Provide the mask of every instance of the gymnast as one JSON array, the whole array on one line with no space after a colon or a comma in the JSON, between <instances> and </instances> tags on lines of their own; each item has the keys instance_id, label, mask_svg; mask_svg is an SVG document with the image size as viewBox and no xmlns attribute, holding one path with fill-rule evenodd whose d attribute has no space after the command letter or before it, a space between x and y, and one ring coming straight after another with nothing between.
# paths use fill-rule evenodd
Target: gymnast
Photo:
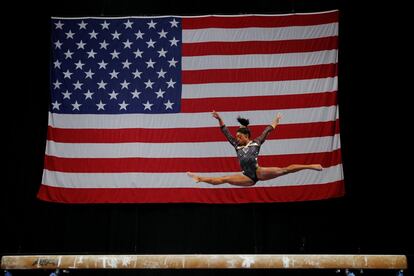
<instances>
[{"instance_id":1,"label":"gymnast","mask_svg":"<svg viewBox=\"0 0 414 276\"><path fill-rule=\"evenodd\" d=\"M214 185L218 185L227 183L232 185L241 186L254 186L259 180L262 181L273 179L280 176L306 169L320 171L324 168L319 164L311 164L307 165L301 164L293 164L286 167L259 167L257 159L261 145L262 145L270 132L276 128L281 118L281 114L278 113L270 125L266 127L261 135L255 139L250 140L249 120L241 117L236 118L241 125L236 134L236 139L231 135L229 130L224 123L218 112L213 110L212 115L218 121L221 131L236 151L242 171L242 173L225 176L215 177L208 177L200 176L191 172L187 172L187 175L192 178L195 182L204 182Z\"/></svg>"}]
</instances>

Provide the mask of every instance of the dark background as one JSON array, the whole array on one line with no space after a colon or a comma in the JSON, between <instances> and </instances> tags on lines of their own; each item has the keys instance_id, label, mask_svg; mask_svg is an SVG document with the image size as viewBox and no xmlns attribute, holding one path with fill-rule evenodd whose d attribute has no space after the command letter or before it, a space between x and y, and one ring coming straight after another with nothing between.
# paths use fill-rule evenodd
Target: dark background
<instances>
[{"instance_id":1,"label":"dark background","mask_svg":"<svg viewBox=\"0 0 414 276\"><path fill-rule=\"evenodd\" d=\"M1 39L2 81L1 102L3 128L2 135L6 180L1 183L1 225L0 255L23 254L237 254L406 254L411 264L414 252L411 184L412 150L411 127L411 66L409 17L403 14L407 8L395 1L372 4L346 1L287 1L257 0L244 3L236 1L190 1L186 3L175 1L70 1L66 0L47 3L14 1L3 9ZM213 14L280 13L324 11L340 9L339 50L339 98L343 162L347 195L341 198L329 200L291 203L220 205L192 204L123 204L79 205L57 204L39 201L35 197L41 181L47 127L49 72L49 21L51 16L192 15ZM167 271L119 271L71 271L76 275L104 274L175 275L251 275L296 274L335 275L334 271L267 271L263 270ZM396 275L394 271L365 271L365 275L379 274ZM45 272L19 271L12 274L30 274L49 275Z\"/></svg>"}]
</instances>

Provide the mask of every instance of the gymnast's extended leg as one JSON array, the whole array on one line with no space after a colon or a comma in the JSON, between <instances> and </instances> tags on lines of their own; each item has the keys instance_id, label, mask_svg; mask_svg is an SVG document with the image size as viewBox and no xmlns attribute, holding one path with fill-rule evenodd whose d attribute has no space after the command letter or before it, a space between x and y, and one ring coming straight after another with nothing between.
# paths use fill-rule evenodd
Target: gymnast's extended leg
<instances>
[{"instance_id":1,"label":"gymnast's extended leg","mask_svg":"<svg viewBox=\"0 0 414 276\"><path fill-rule=\"evenodd\" d=\"M307 169L308 169L320 171L324 168L319 164L314 164L306 165L298 164L294 164L286 167L259 167L256 172L259 180L269 180L277 177L283 175L296 172Z\"/></svg>"},{"instance_id":2,"label":"gymnast's extended leg","mask_svg":"<svg viewBox=\"0 0 414 276\"><path fill-rule=\"evenodd\" d=\"M227 183L228 184L239 186L251 186L255 184L253 180L252 180L248 177L242 174L237 174L225 176L217 177L206 177L200 176L190 172L187 172L187 175L192 178L195 182L203 182L214 185L218 185Z\"/></svg>"}]
</instances>

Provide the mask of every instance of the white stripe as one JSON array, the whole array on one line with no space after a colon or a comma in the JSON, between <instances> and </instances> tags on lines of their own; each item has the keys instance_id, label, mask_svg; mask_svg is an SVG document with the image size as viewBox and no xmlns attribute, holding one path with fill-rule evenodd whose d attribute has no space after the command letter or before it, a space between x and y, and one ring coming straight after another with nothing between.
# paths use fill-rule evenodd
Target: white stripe
<instances>
[{"instance_id":1,"label":"white stripe","mask_svg":"<svg viewBox=\"0 0 414 276\"><path fill-rule=\"evenodd\" d=\"M227 184L215 186L203 183L196 183L184 173L67 173L44 170L42 183L46 185L54 187L75 188L214 188L234 188L238 187ZM342 164L323 169L325 170L321 171L305 170L279 177L268 181L258 182L254 187L291 186L313 184L322 184L336 181L343 180ZM222 171L221 173L217 173L199 174L202 176L211 176L211 177L235 174L234 172L227 173Z\"/></svg>"},{"instance_id":2,"label":"white stripe","mask_svg":"<svg viewBox=\"0 0 414 276\"><path fill-rule=\"evenodd\" d=\"M308 26L280 27L281 28L233 28L229 29L221 28L195 29L183 29L182 36L183 43L215 42L248 41L273 41L307 39L321 38L325 37L336 36L338 35L338 23L329 23L320 25Z\"/></svg>"},{"instance_id":3,"label":"white stripe","mask_svg":"<svg viewBox=\"0 0 414 276\"><path fill-rule=\"evenodd\" d=\"M63 143L51 141L47 141L46 150L46 154L52 156L71 158L124 158L133 157L156 158L198 158L224 156L232 157L236 155L234 148L227 142L173 143L103 143L99 144L87 143ZM293 154L324 152L329 152L340 148L340 142L339 135L311 138L267 140L261 148L260 155L270 155Z\"/></svg>"},{"instance_id":4,"label":"white stripe","mask_svg":"<svg viewBox=\"0 0 414 276\"><path fill-rule=\"evenodd\" d=\"M220 69L231 69L254 68L280 68L284 67L307 66L326 64L333 64L337 63L337 50L328 50L322 51L301 53L279 54L267 54L245 55L216 55L200 56L182 57L182 71L191 70Z\"/></svg>"},{"instance_id":5,"label":"white stripe","mask_svg":"<svg viewBox=\"0 0 414 276\"><path fill-rule=\"evenodd\" d=\"M188 84L182 86L182 98L186 99L201 98L230 97L262 96L279 95L293 95L326 92L337 92L338 82L337 76L333 78L328 78L287 81L263 82L259 82L251 83L247 82L241 83L223 83L201 84Z\"/></svg>"},{"instance_id":6,"label":"white stripe","mask_svg":"<svg viewBox=\"0 0 414 276\"><path fill-rule=\"evenodd\" d=\"M58 128L99 129L141 128L146 128L157 129L164 128L168 129L173 128L187 128L210 127L218 126L217 121L211 117L211 112L196 113L162 114L125 114L111 115L69 114L58 114L49 112L49 126ZM277 113L280 112L283 116L281 124L308 123L333 121L337 119L337 106L296 109L255 111L225 112L220 112L222 118L228 126L238 126L236 119L239 115L249 118L252 125L266 125L271 123Z\"/></svg>"},{"instance_id":7,"label":"white stripe","mask_svg":"<svg viewBox=\"0 0 414 276\"><path fill-rule=\"evenodd\" d=\"M101 20L105 19L110 20L127 19L131 19L138 18L136 19L145 18L153 19L170 17L185 18L200 18L213 17L211 16L217 17L221 17L225 18L230 17L230 18L241 17L255 16L266 17L282 17L298 15L306 15L315 14L313 15L322 14L336 12L339 10L335 9L333 10L317 12L296 13L276 14L253 14L231 15L223 15L217 14L205 15L189 16L175 15L149 16L134 16L112 17L51 17L51 19L63 19L67 20L86 19L97 19Z\"/></svg>"}]
</instances>

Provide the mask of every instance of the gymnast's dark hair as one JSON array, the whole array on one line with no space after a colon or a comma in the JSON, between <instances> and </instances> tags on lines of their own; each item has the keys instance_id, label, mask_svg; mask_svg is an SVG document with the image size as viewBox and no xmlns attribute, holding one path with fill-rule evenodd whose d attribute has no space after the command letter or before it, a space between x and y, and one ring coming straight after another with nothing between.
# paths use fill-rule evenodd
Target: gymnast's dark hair
<instances>
[{"instance_id":1,"label":"gymnast's dark hair","mask_svg":"<svg viewBox=\"0 0 414 276\"><path fill-rule=\"evenodd\" d=\"M237 116L237 120L241 125L237 132L247 135L250 139L250 136L251 134L249 129L248 126L250 122L249 123L249 119L243 118L239 116L238 118Z\"/></svg>"}]
</instances>

